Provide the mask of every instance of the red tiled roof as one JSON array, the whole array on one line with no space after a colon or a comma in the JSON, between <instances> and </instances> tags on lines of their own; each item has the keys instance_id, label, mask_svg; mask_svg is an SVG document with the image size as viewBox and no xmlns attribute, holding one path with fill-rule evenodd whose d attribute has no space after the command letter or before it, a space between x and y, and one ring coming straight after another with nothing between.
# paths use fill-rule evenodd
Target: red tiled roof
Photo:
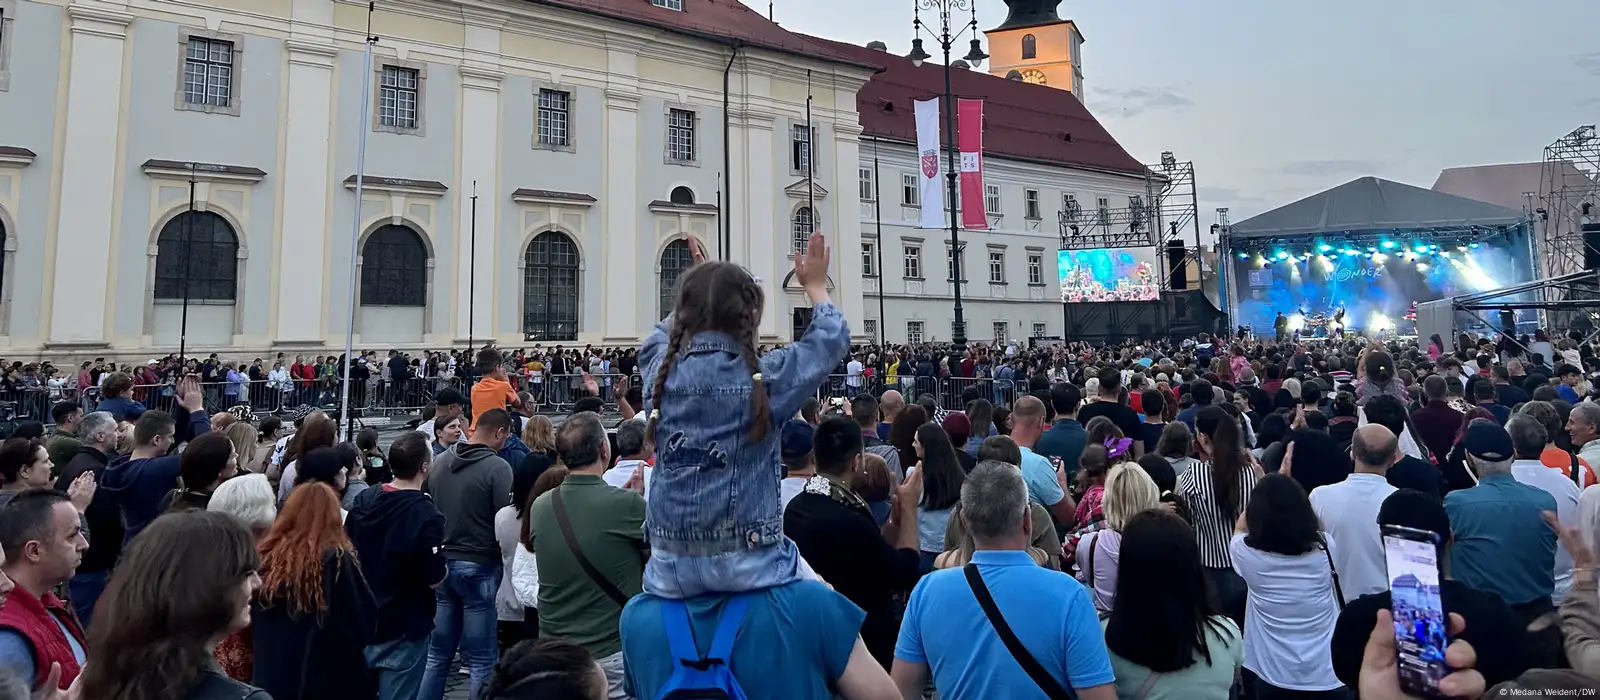
<instances>
[{"instance_id":1,"label":"red tiled roof","mask_svg":"<svg viewBox=\"0 0 1600 700\"><path fill-rule=\"evenodd\" d=\"M842 54L782 28L738 0L682 0L683 11L654 6L650 0L527 0L533 3L562 8L722 42L740 41L746 44L776 51L876 69L881 65L878 61L861 59L848 54Z\"/></svg>"},{"instance_id":2,"label":"red tiled roof","mask_svg":"<svg viewBox=\"0 0 1600 700\"><path fill-rule=\"evenodd\" d=\"M1070 91L995 77L979 70L952 70L952 90L956 96L985 99L985 152L1028 161L1087 168L1144 177L1145 165L1128 153ZM858 94L858 109L865 135L915 143L915 122L913 100L930 99L944 93L944 66L928 62L918 69L908 59L881 51L808 36L811 41L860 61L885 66Z\"/></svg>"}]
</instances>

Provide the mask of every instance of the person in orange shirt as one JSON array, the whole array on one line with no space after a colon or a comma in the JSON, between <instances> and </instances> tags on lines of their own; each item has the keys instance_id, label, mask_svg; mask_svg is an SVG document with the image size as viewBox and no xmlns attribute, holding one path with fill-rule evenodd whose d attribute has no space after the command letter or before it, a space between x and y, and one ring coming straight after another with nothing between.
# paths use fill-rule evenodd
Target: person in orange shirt
<instances>
[{"instance_id":1,"label":"person in orange shirt","mask_svg":"<svg viewBox=\"0 0 1600 700\"><path fill-rule=\"evenodd\" d=\"M1555 406L1545 401L1530 401L1523 404L1518 412L1534 418L1545 428L1550 438L1548 443L1539 455L1541 465L1560 471L1565 476L1576 483L1580 490L1600 482L1592 466L1587 460L1576 453L1576 449L1569 451L1561 447L1555 437L1566 429ZM1578 477L1574 478L1573 467L1578 468Z\"/></svg>"},{"instance_id":2,"label":"person in orange shirt","mask_svg":"<svg viewBox=\"0 0 1600 700\"><path fill-rule=\"evenodd\" d=\"M470 403L471 421L474 425L478 416L488 410L497 409L521 408L521 401L509 382L501 353L491 345L477 352L476 363L480 379L472 386Z\"/></svg>"}]
</instances>

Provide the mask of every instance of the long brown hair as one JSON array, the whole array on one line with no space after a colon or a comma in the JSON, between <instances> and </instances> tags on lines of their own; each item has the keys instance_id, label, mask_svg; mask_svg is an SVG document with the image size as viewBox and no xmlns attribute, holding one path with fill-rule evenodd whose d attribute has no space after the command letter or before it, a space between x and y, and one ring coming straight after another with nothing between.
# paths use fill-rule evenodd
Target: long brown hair
<instances>
[{"instance_id":1,"label":"long brown hair","mask_svg":"<svg viewBox=\"0 0 1600 700\"><path fill-rule=\"evenodd\" d=\"M764 382L752 380L761 371L755 341L764 304L764 290L748 272L735 264L720 261L700 263L683 273L679 280L668 343L652 387L652 410L646 434L654 437L659 421L657 414L662 404L668 377L685 342L704 332L722 332L739 343L740 355L752 377L750 409L753 417L747 436L752 443L765 440L771 430L772 417Z\"/></svg>"},{"instance_id":2,"label":"long brown hair","mask_svg":"<svg viewBox=\"0 0 1600 700\"><path fill-rule=\"evenodd\" d=\"M337 441L337 424L323 412L318 411L309 415L302 423L300 428L291 439L280 464L286 466L311 450L322 447L332 447Z\"/></svg>"},{"instance_id":3,"label":"long brown hair","mask_svg":"<svg viewBox=\"0 0 1600 700\"><path fill-rule=\"evenodd\" d=\"M531 506L539 496L560 486L569 473L569 469L565 466L558 465L548 469L539 476L529 493L526 503L522 509L520 527L520 543L530 552L534 551L530 543L531 521Z\"/></svg>"},{"instance_id":4,"label":"long brown hair","mask_svg":"<svg viewBox=\"0 0 1600 700\"><path fill-rule=\"evenodd\" d=\"M353 552L353 546L341 522L340 500L331 487L321 481L301 484L294 489L281 512L259 544L263 582L258 598L264 604L285 603L292 614L325 613L327 604L323 592L324 558L331 549L336 553Z\"/></svg>"},{"instance_id":5,"label":"long brown hair","mask_svg":"<svg viewBox=\"0 0 1600 700\"><path fill-rule=\"evenodd\" d=\"M237 596L241 583L260 567L253 536L242 522L226 513L197 511L162 515L136 537L125 551L96 609L95 623L88 631L87 662L81 677L84 697L129 700L163 700L188 694L210 661L209 644L226 631L247 601Z\"/></svg>"}]
</instances>

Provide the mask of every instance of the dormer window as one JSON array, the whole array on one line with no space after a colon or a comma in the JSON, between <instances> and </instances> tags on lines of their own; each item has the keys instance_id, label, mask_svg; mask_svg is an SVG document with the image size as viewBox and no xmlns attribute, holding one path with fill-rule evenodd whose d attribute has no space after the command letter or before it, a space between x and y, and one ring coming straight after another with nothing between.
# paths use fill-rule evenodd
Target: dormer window
<instances>
[{"instance_id":1,"label":"dormer window","mask_svg":"<svg viewBox=\"0 0 1600 700\"><path fill-rule=\"evenodd\" d=\"M650 0L653 6L679 11L683 11L683 0Z\"/></svg>"}]
</instances>

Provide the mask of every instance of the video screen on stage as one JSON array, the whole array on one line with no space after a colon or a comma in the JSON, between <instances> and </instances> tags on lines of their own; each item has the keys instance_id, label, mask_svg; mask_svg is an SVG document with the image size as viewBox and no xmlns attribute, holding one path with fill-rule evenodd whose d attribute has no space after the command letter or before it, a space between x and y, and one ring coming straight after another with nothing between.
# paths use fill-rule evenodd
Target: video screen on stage
<instances>
[{"instance_id":1,"label":"video screen on stage","mask_svg":"<svg viewBox=\"0 0 1600 700\"><path fill-rule=\"evenodd\" d=\"M1157 249L1152 247L1142 248L1114 248L1083 250L1062 250L1058 252L1058 266L1063 302L1105 302L1156 301L1160 295L1159 273L1157 269Z\"/></svg>"}]
</instances>

